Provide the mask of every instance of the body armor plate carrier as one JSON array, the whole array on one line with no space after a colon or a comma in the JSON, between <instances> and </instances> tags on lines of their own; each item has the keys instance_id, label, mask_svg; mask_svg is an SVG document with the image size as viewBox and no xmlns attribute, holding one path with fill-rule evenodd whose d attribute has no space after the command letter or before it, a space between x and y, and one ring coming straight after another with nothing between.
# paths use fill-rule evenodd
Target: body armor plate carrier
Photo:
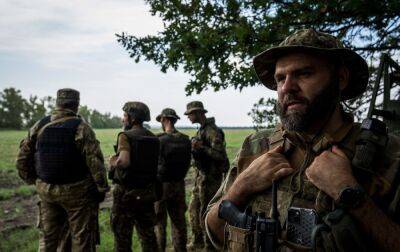
<instances>
[{"instance_id":1,"label":"body armor plate carrier","mask_svg":"<svg viewBox=\"0 0 400 252\"><path fill-rule=\"evenodd\" d=\"M55 184L65 184L77 182L86 178L88 173L88 168L83 157L80 153L76 145L75 140L76 131L82 119L76 118L69 119L63 122L53 124L48 126L44 126L42 122L50 122L49 117L46 117L38 124L45 127L38 137L36 145L35 162L35 167L38 177L46 183Z\"/></svg>"},{"instance_id":2,"label":"body armor plate carrier","mask_svg":"<svg viewBox=\"0 0 400 252\"><path fill-rule=\"evenodd\" d=\"M116 175L119 181L119 183L132 188L144 188L151 184L156 182L157 178L158 159L159 153L160 144L158 138L154 136L140 136L134 135L129 132L123 132L128 137L131 149L130 156L130 166L124 169L116 169Z\"/></svg>"},{"instance_id":3,"label":"body armor plate carrier","mask_svg":"<svg viewBox=\"0 0 400 252\"><path fill-rule=\"evenodd\" d=\"M166 143L162 151L162 155L164 158L164 167L159 171L160 179L164 182L175 182L180 181L184 179L188 170L190 166L191 158L191 142L188 137L173 137L167 134L160 138L161 142L165 141Z\"/></svg>"}]
</instances>

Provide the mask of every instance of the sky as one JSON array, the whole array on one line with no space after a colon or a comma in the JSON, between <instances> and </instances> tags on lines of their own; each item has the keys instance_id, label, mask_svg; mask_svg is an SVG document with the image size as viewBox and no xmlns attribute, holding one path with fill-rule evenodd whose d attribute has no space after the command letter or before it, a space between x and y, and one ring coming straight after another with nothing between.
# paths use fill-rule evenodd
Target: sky
<instances>
[{"instance_id":1,"label":"sky","mask_svg":"<svg viewBox=\"0 0 400 252\"><path fill-rule=\"evenodd\" d=\"M35 95L42 97L50 95L55 97L57 89L69 87L81 91L81 104L105 112L121 116L123 104L127 101L143 101L150 107L152 120L149 125L158 126L155 117L166 107L174 108L181 117L178 126L187 126L191 123L183 114L187 103L193 100L201 100L209 112L207 116L215 116L217 125L224 126L252 126L252 120L247 114L258 99L262 97L273 97L277 95L262 86L248 88L240 92L231 88L217 92L207 90L198 95L186 96L184 89L189 80L189 75L182 71L162 73L159 68L151 62L142 61L137 63L130 59L127 52L116 41L115 33L125 32L137 36L155 35L164 28L162 21L149 13L149 8L143 0L36 0L32 1L20 0L0 0L0 90L11 86L19 89L24 97Z\"/></svg>"}]
</instances>

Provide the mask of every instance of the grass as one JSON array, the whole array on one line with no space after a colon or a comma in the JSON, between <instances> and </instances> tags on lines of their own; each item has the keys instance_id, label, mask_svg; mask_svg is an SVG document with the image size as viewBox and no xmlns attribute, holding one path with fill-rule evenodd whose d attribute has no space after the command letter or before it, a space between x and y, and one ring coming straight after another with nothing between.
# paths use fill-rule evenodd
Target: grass
<instances>
[{"instance_id":1,"label":"grass","mask_svg":"<svg viewBox=\"0 0 400 252\"><path fill-rule=\"evenodd\" d=\"M16 196L29 196L35 193L34 187L25 185L18 177L15 167L15 161L17 154L20 141L27 135L27 131L0 131L0 201ZM19 229L13 230L6 234L0 234L0 251L37 251L38 241L38 229L33 228ZM101 235L101 244L98 251L109 251L113 250L114 240L109 221L110 217L110 212L107 208L100 212L99 219ZM225 130L227 146L228 158L232 161L246 136L253 132L253 130ZM116 142L117 133L121 130L115 129L100 129L95 131L100 143L106 162L110 156L114 154L113 146ZM140 252L140 244L135 231L132 240L133 240L133 249ZM186 201L188 206L190 199L191 188L186 188ZM194 136L197 130L182 130L182 132L190 136ZM15 214L22 214L25 212L16 206ZM4 218L4 213L0 213L0 219ZM190 228L188 225L188 237L190 237ZM187 222L189 226L188 217L188 212L186 212ZM171 244L168 235L167 244ZM194 172L191 170L188 175L189 176ZM166 234L170 233L169 226Z\"/></svg>"}]
</instances>

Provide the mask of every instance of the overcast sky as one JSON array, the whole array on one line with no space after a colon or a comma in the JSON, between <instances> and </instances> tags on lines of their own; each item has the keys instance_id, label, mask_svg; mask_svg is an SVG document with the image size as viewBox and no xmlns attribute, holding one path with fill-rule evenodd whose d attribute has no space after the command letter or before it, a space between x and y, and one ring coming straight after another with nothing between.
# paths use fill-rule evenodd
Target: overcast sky
<instances>
[{"instance_id":1,"label":"overcast sky","mask_svg":"<svg viewBox=\"0 0 400 252\"><path fill-rule=\"evenodd\" d=\"M217 124L223 126L251 126L251 120L247 113L255 102L263 96L275 96L264 87L260 86L246 89L241 92L231 89L218 92L206 91L199 95L186 96L184 88L189 79L188 75L182 72L169 71L164 75L157 66L150 62L136 63L129 58L128 54L116 41L115 33L126 32L133 35L142 36L154 34L162 30L163 25L159 18L150 15L148 6L141 0L66 0L62 1L42 0L0 0L0 89L13 86L21 90L24 97L31 95L46 96L55 96L57 89L67 87L78 89L81 93L81 103L102 112L109 112L120 116L123 102L135 100L143 101L150 107L152 118L151 125L156 125L155 116L165 107L173 107L182 118L178 125L190 125L188 119L182 115L187 102L194 100L202 100L209 112L207 116L215 116Z\"/></svg>"}]
</instances>

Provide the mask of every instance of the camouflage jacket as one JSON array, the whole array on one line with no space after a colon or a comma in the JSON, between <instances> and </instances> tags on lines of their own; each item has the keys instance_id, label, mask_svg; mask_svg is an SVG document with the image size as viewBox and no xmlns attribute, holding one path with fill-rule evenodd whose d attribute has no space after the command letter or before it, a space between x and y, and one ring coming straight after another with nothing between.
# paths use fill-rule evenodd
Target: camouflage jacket
<instances>
[{"instance_id":1,"label":"camouflage jacket","mask_svg":"<svg viewBox=\"0 0 400 252\"><path fill-rule=\"evenodd\" d=\"M195 160L195 165L202 174L208 176L221 176L222 173L226 172L229 167L229 161L227 157L226 148L225 138L224 133L220 128L216 126L214 118L207 118L205 124L196 132L196 137L202 141L202 146L198 149L192 151L194 160Z\"/></svg>"},{"instance_id":2,"label":"camouflage jacket","mask_svg":"<svg viewBox=\"0 0 400 252\"><path fill-rule=\"evenodd\" d=\"M85 158L88 169L89 167L90 176L87 181L95 184L99 192L105 192L109 190L103 156L99 142L96 138L94 131L91 128L83 119L77 129L75 140L78 149ZM31 184L38 182L41 184L46 184L46 183L37 178L34 165L34 155L36 147L36 140L40 132L39 125L39 121L28 131L28 136L21 141L18 155L16 165L19 175L26 183ZM69 117L74 117L78 116L74 112L67 110L55 109L51 116L51 121ZM67 187L65 184L63 187Z\"/></svg>"},{"instance_id":3,"label":"camouflage jacket","mask_svg":"<svg viewBox=\"0 0 400 252\"><path fill-rule=\"evenodd\" d=\"M311 137L298 134L294 132L289 132L279 127L270 135L268 131L259 131L247 137L244 142L219 190L209 204L207 209L207 213L222 197L228 190L238 175L249 166L252 161L269 150L279 145L283 146L285 155L289 162L296 172L280 181L278 189L278 207L281 223L284 223L287 217L287 210L291 206L315 209L319 215L323 216L332 211L334 207L333 200L327 195L314 186L306 177L304 173L305 169L311 164L315 157L333 145L337 145L343 150L351 161L354 155L356 141L360 132L360 126L348 119L335 134L331 135L324 133L310 144ZM400 213L400 194L399 178L400 138L390 134L386 149L380 153L385 156L376 158L377 162L374 166L374 172L363 176L357 176L358 172L353 168L356 178L376 204L396 222L400 222L398 217ZM263 212L269 215L271 208L271 191L269 190L264 193L254 195L248 204L254 212ZM215 246L220 247L223 245L218 243L207 229L208 234Z\"/></svg>"}]
</instances>

